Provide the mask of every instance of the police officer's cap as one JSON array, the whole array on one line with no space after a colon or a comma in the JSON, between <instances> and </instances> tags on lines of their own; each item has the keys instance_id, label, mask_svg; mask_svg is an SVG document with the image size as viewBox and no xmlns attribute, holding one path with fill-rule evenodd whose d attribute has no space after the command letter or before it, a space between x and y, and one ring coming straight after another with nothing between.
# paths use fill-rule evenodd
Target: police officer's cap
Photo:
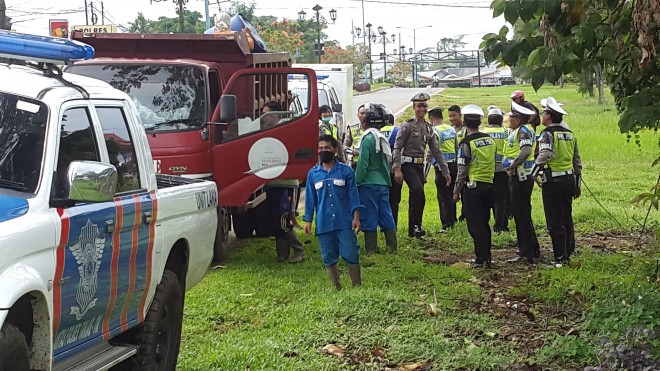
<instances>
[{"instance_id":1,"label":"police officer's cap","mask_svg":"<svg viewBox=\"0 0 660 371\"><path fill-rule=\"evenodd\" d=\"M531 116L535 114L535 112L534 111L523 106L512 101L511 104L511 111L523 115L527 116Z\"/></svg>"},{"instance_id":2,"label":"police officer's cap","mask_svg":"<svg viewBox=\"0 0 660 371\"><path fill-rule=\"evenodd\" d=\"M425 102L429 100L430 99L430 95L426 93L422 92L414 95L411 100L413 102Z\"/></svg>"},{"instance_id":3,"label":"police officer's cap","mask_svg":"<svg viewBox=\"0 0 660 371\"><path fill-rule=\"evenodd\" d=\"M438 106L434 107L430 109L429 109L428 113L438 112L442 113L443 112L443 108Z\"/></svg>"},{"instance_id":4,"label":"police officer's cap","mask_svg":"<svg viewBox=\"0 0 660 371\"><path fill-rule=\"evenodd\" d=\"M503 116L503 112L502 111L499 107L492 105L488 107L488 116L494 115L499 116Z\"/></svg>"},{"instance_id":5,"label":"police officer's cap","mask_svg":"<svg viewBox=\"0 0 660 371\"><path fill-rule=\"evenodd\" d=\"M461 114L464 115L474 115L479 116L479 118L483 117L484 113L482 109L478 106L474 104L468 104L461 109Z\"/></svg>"},{"instance_id":6,"label":"police officer's cap","mask_svg":"<svg viewBox=\"0 0 660 371\"><path fill-rule=\"evenodd\" d=\"M554 111L563 115L567 115L568 114L561 106L565 105L564 104L557 102L555 98L551 97L546 98L548 99L542 99L540 103L544 109L548 109Z\"/></svg>"}]
</instances>

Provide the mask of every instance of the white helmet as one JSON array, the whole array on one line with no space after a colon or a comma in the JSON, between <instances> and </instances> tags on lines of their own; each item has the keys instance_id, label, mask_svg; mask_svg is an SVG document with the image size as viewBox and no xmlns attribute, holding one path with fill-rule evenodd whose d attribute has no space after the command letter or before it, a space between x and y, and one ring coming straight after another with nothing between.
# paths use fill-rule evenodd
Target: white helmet
<instances>
[{"instance_id":1,"label":"white helmet","mask_svg":"<svg viewBox=\"0 0 660 371\"><path fill-rule=\"evenodd\" d=\"M541 100L541 104L545 109L549 109L563 115L568 115L568 113L562 108L563 104L556 101L557 100L553 97L548 97L547 99L543 99Z\"/></svg>"},{"instance_id":2,"label":"white helmet","mask_svg":"<svg viewBox=\"0 0 660 371\"><path fill-rule=\"evenodd\" d=\"M468 104L461 109L461 114L464 115L478 115L479 117L483 117L484 113L482 109L478 106L474 104Z\"/></svg>"},{"instance_id":3,"label":"white helmet","mask_svg":"<svg viewBox=\"0 0 660 371\"><path fill-rule=\"evenodd\" d=\"M511 104L511 111L520 114L527 116L531 116L535 114L535 112L534 111L512 101Z\"/></svg>"},{"instance_id":4,"label":"white helmet","mask_svg":"<svg viewBox=\"0 0 660 371\"><path fill-rule=\"evenodd\" d=\"M488 106L488 116L495 115L503 116L503 112L502 111L499 107L493 105L489 105L491 106Z\"/></svg>"}]
</instances>

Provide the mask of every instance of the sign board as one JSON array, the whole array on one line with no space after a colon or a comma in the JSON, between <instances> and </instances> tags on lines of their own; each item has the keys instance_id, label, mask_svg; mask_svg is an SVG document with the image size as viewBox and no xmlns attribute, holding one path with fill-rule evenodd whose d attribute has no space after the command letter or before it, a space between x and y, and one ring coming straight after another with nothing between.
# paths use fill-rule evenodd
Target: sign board
<instances>
[{"instance_id":1,"label":"sign board","mask_svg":"<svg viewBox=\"0 0 660 371\"><path fill-rule=\"evenodd\" d=\"M69 24L68 20L49 20L49 32L50 36L68 38L69 34Z\"/></svg>"},{"instance_id":2,"label":"sign board","mask_svg":"<svg viewBox=\"0 0 660 371\"><path fill-rule=\"evenodd\" d=\"M78 25L73 27L74 30L81 31L85 33L117 33L117 25Z\"/></svg>"}]
</instances>

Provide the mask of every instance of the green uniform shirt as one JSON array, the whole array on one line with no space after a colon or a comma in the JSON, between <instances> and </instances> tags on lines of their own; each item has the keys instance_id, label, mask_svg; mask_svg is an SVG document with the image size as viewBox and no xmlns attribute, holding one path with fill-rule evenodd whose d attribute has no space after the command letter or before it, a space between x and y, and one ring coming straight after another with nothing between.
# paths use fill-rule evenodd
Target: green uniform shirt
<instances>
[{"instance_id":1,"label":"green uniform shirt","mask_svg":"<svg viewBox=\"0 0 660 371\"><path fill-rule=\"evenodd\" d=\"M504 145L503 157L503 161L502 163L505 169L509 169L520 153L522 147L527 146L534 147L536 141L533 129L525 125L526 126L521 126L512 131ZM521 165L528 174L534 162L534 151L532 150L529 156Z\"/></svg>"},{"instance_id":2,"label":"green uniform shirt","mask_svg":"<svg viewBox=\"0 0 660 371\"><path fill-rule=\"evenodd\" d=\"M383 150L376 152L376 136L368 134L360 139L360 155L357 164L355 175L355 181L358 186L367 184L391 186L390 170L388 160Z\"/></svg>"},{"instance_id":3,"label":"green uniform shirt","mask_svg":"<svg viewBox=\"0 0 660 371\"><path fill-rule=\"evenodd\" d=\"M540 143L539 150L550 150L554 152L554 156L552 156L548 162L548 165L552 171L566 171L573 170L573 161L576 144L576 140L574 134L569 130L556 126L545 129L546 134L542 137L543 141ZM552 134L552 142L544 140L548 134Z\"/></svg>"},{"instance_id":4,"label":"green uniform shirt","mask_svg":"<svg viewBox=\"0 0 660 371\"><path fill-rule=\"evenodd\" d=\"M447 124L442 124L440 125L434 126L434 133L438 139L440 149L442 152L444 157L447 162L455 161L456 157L457 140L457 136L455 130L451 125Z\"/></svg>"}]
</instances>

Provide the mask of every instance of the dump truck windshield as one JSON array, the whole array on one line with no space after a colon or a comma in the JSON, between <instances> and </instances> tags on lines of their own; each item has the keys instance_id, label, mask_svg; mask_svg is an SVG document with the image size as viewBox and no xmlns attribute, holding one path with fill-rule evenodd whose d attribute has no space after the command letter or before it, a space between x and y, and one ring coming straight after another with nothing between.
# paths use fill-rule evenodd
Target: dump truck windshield
<instances>
[{"instance_id":1,"label":"dump truck windshield","mask_svg":"<svg viewBox=\"0 0 660 371\"><path fill-rule=\"evenodd\" d=\"M67 69L68 72L99 79L128 94L136 105L146 131L174 131L195 129L205 124L207 120L207 109L204 73L200 68L194 66L158 64L137 65L131 64L91 64L87 65L75 65Z\"/></svg>"}]
</instances>

